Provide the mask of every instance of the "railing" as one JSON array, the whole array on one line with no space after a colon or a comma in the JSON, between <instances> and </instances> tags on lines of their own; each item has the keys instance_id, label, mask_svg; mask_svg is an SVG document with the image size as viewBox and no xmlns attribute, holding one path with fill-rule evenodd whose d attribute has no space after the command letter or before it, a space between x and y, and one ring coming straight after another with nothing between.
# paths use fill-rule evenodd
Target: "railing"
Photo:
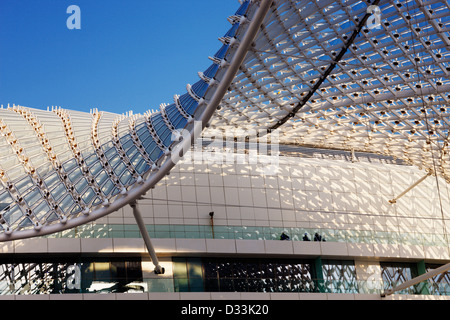
<instances>
[{"instance_id":1,"label":"railing","mask_svg":"<svg viewBox=\"0 0 450 320\"><path fill-rule=\"evenodd\" d=\"M314 241L314 234L319 233L324 241L331 242L363 243L372 244L394 244L427 246L446 247L450 246L446 239L446 235L438 233L408 232L399 232L364 230L338 229L321 228L279 227L247 226L225 226L215 225L213 233L210 225L146 225L151 238L207 239L266 240L280 240L281 233L284 232L289 236L291 241L303 241L305 232L310 241ZM138 226L131 224L118 225L112 224L101 224L91 223L69 230L61 232L48 236L50 238L138 238L140 237Z\"/></svg>"}]
</instances>

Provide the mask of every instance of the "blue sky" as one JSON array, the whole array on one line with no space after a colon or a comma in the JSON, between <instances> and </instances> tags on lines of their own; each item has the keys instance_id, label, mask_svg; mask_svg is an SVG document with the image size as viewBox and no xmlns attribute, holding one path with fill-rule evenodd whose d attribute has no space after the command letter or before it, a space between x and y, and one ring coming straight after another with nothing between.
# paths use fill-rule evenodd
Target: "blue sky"
<instances>
[{"instance_id":1,"label":"blue sky","mask_svg":"<svg viewBox=\"0 0 450 320\"><path fill-rule=\"evenodd\" d=\"M29 107L44 109L52 105L74 110L87 111L92 108L118 113L132 110L136 113L142 113L149 109L157 109L161 103L172 103L173 94L184 94L187 82L192 84L198 80L197 72L205 70L212 62L208 59L222 46L217 37L223 36L231 25L225 20L239 8L238 0L174 0L170 1L136 0L0 0L0 104L13 103ZM78 5L81 10L81 30L69 30L65 24L70 15L66 11L69 5Z\"/></svg>"}]
</instances>

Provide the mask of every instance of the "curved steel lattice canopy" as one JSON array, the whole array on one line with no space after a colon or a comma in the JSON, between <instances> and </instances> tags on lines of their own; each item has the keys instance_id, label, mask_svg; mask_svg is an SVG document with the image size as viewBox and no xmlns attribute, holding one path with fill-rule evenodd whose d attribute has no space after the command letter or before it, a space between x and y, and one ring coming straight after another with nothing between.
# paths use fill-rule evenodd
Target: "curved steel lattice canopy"
<instances>
[{"instance_id":1,"label":"curved steel lattice canopy","mask_svg":"<svg viewBox=\"0 0 450 320\"><path fill-rule=\"evenodd\" d=\"M278 129L281 143L373 152L396 157L408 163L450 179L448 162L450 65L450 14L448 1L377 1L276 1L231 87L212 122L212 129L227 131L246 129L263 133Z\"/></svg>"},{"instance_id":2,"label":"curved steel lattice canopy","mask_svg":"<svg viewBox=\"0 0 450 320\"><path fill-rule=\"evenodd\" d=\"M449 6L446 1L431 0L393 1L322 1L256 0L242 2L236 13L228 18L232 28L220 39L222 46L211 59L211 66L199 74L200 80L187 88L185 95L175 96L173 104L163 105L158 113L116 115L95 110L90 114L56 108L45 111L16 106L0 109L0 204L0 241L52 233L94 220L131 202L153 187L175 165L171 159L175 151L190 146L193 140L179 138L179 130L185 129L194 134L194 119L210 125L205 133L216 131L241 133L246 130L258 130L260 136L278 130L280 143L306 145L380 153L396 157L450 180L448 164L449 113L447 104L450 99Z\"/></svg>"}]
</instances>

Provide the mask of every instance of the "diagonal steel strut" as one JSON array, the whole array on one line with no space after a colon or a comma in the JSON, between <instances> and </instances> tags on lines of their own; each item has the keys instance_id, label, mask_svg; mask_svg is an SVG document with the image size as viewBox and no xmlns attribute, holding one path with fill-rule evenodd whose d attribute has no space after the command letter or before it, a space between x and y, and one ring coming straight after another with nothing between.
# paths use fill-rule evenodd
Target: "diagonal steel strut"
<instances>
[{"instance_id":1,"label":"diagonal steel strut","mask_svg":"<svg viewBox=\"0 0 450 320\"><path fill-rule=\"evenodd\" d=\"M438 268L412 279L401 284L381 294L381 297L385 297L392 294L396 292L407 288L416 284L424 281L439 274L443 273L449 270L450 270L450 263L448 263Z\"/></svg>"},{"instance_id":2,"label":"diagonal steel strut","mask_svg":"<svg viewBox=\"0 0 450 320\"><path fill-rule=\"evenodd\" d=\"M159 261L149 235L146 228L145 224L139 210L136 202L135 201L129 204L132 207L134 216L140 231L142 237L146 246L147 250L150 255L152 261L155 266L154 270L155 274L164 274L165 270L164 269L159 263Z\"/></svg>"},{"instance_id":3,"label":"diagonal steel strut","mask_svg":"<svg viewBox=\"0 0 450 320\"><path fill-rule=\"evenodd\" d=\"M388 201L391 204L395 204L399 198L400 198L412 189L422 182L429 176L432 174L431 172L429 173L414 183L406 189L400 194L396 197L395 198Z\"/></svg>"}]
</instances>

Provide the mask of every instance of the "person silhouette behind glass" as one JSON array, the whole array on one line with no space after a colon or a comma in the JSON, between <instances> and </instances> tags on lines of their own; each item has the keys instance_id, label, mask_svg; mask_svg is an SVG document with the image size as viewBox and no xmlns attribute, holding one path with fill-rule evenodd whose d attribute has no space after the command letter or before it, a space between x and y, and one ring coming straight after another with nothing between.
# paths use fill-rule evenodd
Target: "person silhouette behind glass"
<instances>
[{"instance_id":1,"label":"person silhouette behind glass","mask_svg":"<svg viewBox=\"0 0 450 320\"><path fill-rule=\"evenodd\" d=\"M290 237L284 232L283 231L280 237L280 240L290 240Z\"/></svg>"}]
</instances>

